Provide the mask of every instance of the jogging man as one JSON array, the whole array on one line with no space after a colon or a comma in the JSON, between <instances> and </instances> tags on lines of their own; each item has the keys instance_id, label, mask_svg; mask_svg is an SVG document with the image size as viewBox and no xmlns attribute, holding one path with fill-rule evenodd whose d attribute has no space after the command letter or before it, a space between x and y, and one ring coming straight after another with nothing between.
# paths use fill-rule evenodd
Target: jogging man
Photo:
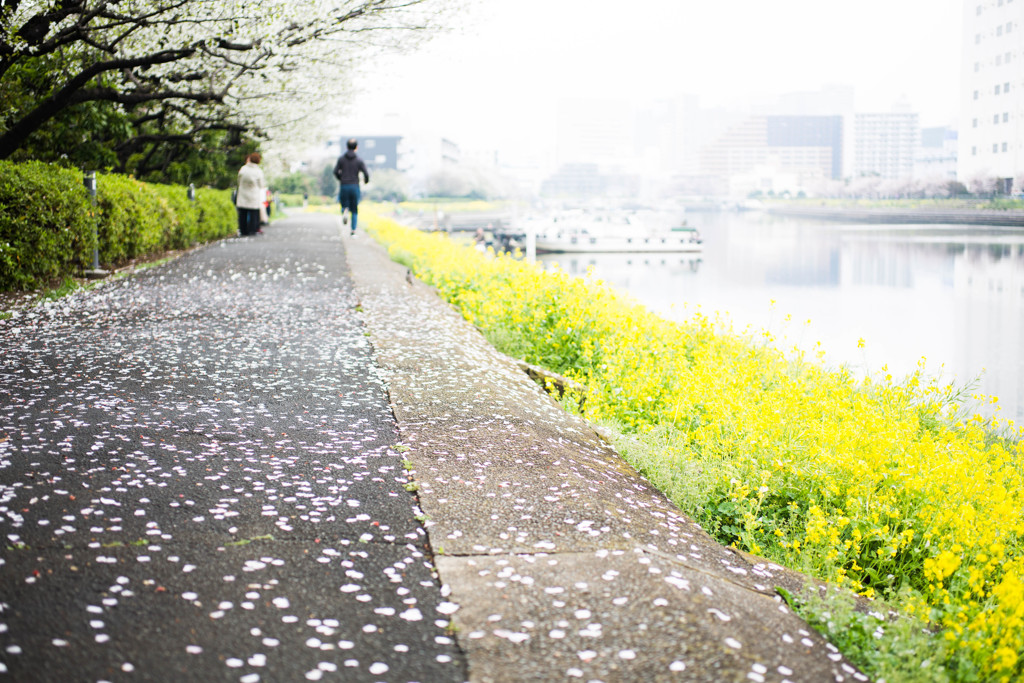
<instances>
[{"instance_id":1,"label":"jogging man","mask_svg":"<svg viewBox=\"0 0 1024 683\"><path fill-rule=\"evenodd\" d=\"M369 183L369 175L365 163L356 153L358 142L353 138L347 141L347 151L337 161L333 173L340 183L339 199L341 207L343 224L348 224L348 214L351 213L351 236L355 235L357 225L358 205L360 198L359 174L363 173L364 183Z\"/></svg>"}]
</instances>

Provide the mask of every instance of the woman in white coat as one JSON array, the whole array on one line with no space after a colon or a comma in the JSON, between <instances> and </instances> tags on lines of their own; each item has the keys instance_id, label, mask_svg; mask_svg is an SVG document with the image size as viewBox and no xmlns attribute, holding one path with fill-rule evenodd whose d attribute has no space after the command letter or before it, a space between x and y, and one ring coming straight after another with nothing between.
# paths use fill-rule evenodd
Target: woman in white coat
<instances>
[{"instance_id":1,"label":"woman in white coat","mask_svg":"<svg viewBox=\"0 0 1024 683\"><path fill-rule=\"evenodd\" d=\"M258 165L261 161L261 154L254 152L247 156L246 163L238 172L238 188L236 202L239 224L239 234L244 236L254 235L260 232L260 208L263 203L266 192L266 185L264 175Z\"/></svg>"}]
</instances>

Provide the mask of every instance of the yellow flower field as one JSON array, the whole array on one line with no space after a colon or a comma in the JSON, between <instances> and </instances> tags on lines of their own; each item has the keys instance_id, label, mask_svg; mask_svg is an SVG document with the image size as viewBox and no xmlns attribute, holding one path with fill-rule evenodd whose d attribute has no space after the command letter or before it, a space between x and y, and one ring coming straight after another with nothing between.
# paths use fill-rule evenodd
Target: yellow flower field
<instances>
[{"instance_id":1,"label":"yellow flower field","mask_svg":"<svg viewBox=\"0 0 1024 683\"><path fill-rule=\"evenodd\" d=\"M587 419L612 423L657 445L656 464L643 471L690 515L723 542L886 602L928 624L943 641L941 666L950 680L1012 681L1024 678L1024 456L1015 426L978 417L962 418L957 389L928 379L924 367L899 383L886 376L862 379L795 352L787 356L773 346L769 336L737 335L720 321L696 313L685 323L668 322L600 282L548 271L508 256L483 255L446 238L405 228L386 218L370 217L369 229L393 255L435 288L502 351L576 379L588 388L582 410Z\"/></svg>"}]
</instances>

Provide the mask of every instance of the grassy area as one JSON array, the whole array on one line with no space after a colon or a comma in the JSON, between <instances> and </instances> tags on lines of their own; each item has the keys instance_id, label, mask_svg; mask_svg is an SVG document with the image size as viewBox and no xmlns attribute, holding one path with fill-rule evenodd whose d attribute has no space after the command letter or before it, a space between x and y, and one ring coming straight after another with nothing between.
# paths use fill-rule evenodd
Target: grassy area
<instances>
[{"instance_id":1,"label":"grassy area","mask_svg":"<svg viewBox=\"0 0 1024 683\"><path fill-rule=\"evenodd\" d=\"M304 200L302 194L277 193L276 196L281 205L287 207L302 207L304 202L310 206L324 206L337 204L337 199L323 195L309 195L308 199Z\"/></svg>"},{"instance_id":2,"label":"grassy area","mask_svg":"<svg viewBox=\"0 0 1024 683\"><path fill-rule=\"evenodd\" d=\"M582 412L588 419L614 427L620 452L685 511L721 541L871 598L882 598L902 615L895 626L856 619L838 603L804 604L805 613L854 656L871 676L891 680L1011 681L1024 676L1024 462L1018 427L1009 422L963 414L963 391L928 377L925 366L900 381L885 373L864 379L823 365L823 351L813 357L779 352L769 331L756 336L734 333L726 322L696 314L684 324L667 321L598 281L577 278L505 256L484 256L443 237L407 229L390 220L367 214L369 231L386 245L393 258L412 268L504 352L578 380L587 387Z\"/></svg>"}]
</instances>

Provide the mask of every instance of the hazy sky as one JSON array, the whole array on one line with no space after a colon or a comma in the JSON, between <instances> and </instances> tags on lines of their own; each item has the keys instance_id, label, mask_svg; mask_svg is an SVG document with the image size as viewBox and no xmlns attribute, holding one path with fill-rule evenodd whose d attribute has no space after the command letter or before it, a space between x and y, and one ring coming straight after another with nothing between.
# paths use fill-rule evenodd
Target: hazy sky
<instances>
[{"instance_id":1,"label":"hazy sky","mask_svg":"<svg viewBox=\"0 0 1024 683\"><path fill-rule=\"evenodd\" d=\"M794 91L813 91L830 84L855 86L857 111L889 111L897 100L906 98L926 126L956 122L960 74L962 0L471 0L470 10L450 32L440 36L415 54L376 60L359 74L363 88L341 126L360 134L402 133L412 123L448 136L466 147L503 147L520 144L548 144L559 97L624 98L639 102L677 94L697 95L702 106L729 105Z\"/></svg>"}]
</instances>

